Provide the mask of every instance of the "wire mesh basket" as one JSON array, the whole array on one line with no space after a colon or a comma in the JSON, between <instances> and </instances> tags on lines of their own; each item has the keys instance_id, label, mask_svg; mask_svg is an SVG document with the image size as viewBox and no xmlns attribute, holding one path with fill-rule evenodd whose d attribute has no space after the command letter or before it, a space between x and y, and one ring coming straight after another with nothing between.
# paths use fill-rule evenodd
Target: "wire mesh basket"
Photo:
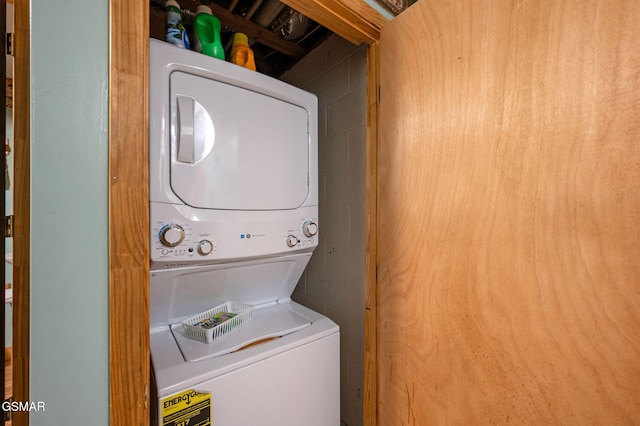
<instances>
[{"instance_id":1,"label":"wire mesh basket","mask_svg":"<svg viewBox=\"0 0 640 426\"><path fill-rule=\"evenodd\" d=\"M207 343L210 343L227 333L252 319L253 311L253 306L231 302L228 302L201 313L182 322L184 332L187 337Z\"/></svg>"}]
</instances>

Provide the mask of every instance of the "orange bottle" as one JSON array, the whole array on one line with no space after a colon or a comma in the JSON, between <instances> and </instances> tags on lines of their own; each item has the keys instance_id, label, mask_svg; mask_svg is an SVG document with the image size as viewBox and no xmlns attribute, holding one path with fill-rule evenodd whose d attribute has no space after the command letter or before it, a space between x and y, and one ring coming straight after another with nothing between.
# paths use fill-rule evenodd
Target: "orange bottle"
<instances>
[{"instance_id":1,"label":"orange bottle","mask_svg":"<svg viewBox=\"0 0 640 426\"><path fill-rule=\"evenodd\" d=\"M253 51L251 49L248 44L248 38L245 34L241 33L235 33L234 36L231 52L231 61L235 64L255 71L256 68Z\"/></svg>"}]
</instances>

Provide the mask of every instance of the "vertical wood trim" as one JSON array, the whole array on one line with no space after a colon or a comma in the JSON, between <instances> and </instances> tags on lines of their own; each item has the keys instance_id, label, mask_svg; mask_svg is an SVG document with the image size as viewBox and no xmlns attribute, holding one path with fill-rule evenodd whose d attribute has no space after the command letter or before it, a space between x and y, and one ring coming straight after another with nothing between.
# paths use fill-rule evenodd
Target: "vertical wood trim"
<instances>
[{"instance_id":1,"label":"vertical wood trim","mask_svg":"<svg viewBox=\"0 0 640 426\"><path fill-rule=\"evenodd\" d=\"M0 20L2 20L3 32L0 36L5 46L7 41L6 25L7 17L7 7L6 0L0 0ZM6 342L6 307L4 303L0 310L0 315L2 315L2 328L1 333L3 342ZM7 98L7 85L0 85L0 96L6 100L2 107L5 117L8 107L6 102ZM2 130L4 144L8 141L7 134L6 118L0 122ZM6 69L7 55L5 55L2 67L0 70L0 80L6 80ZM3 387L3 394L6 394L6 369L3 368L1 372ZM6 267L1 271L2 279L0 283L3 283L2 289L6 287ZM0 186L5 187L7 180L7 174L0 177ZM3 365L7 363L8 353L6 348L2 354ZM5 215L7 214L6 207L6 197L3 197L1 202L3 211ZM6 151L5 147L5 154L3 160L6 171L8 166ZM2 257L6 257L6 242L2 248Z\"/></svg>"},{"instance_id":2,"label":"vertical wood trim","mask_svg":"<svg viewBox=\"0 0 640 426\"><path fill-rule=\"evenodd\" d=\"M149 223L148 204L148 59L149 3L111 0L110 6L109 139L109 228L110 276L109 293L110 423L114 425L143 425L149 422L148 400L149 378Z\"/></svg>"},{"instance_id":3,"label":"vertical wood trim","mask_svg":"<svg viewBox=\"0 0 640 426\"><path fill-rule=\"evenodd\" d=\"M378 194L377 176L378 158L379 64L379 50L377 42L369 45L367 61L367 126L366 149L365 190L365 297L364 378L364 424L373 426L377 424L377 228Z\"/></svg>"},{"instance_id":4,"label":"vertical wood trim","mask_svg":"<svg viewBox=\"0 0 640 426\"><path fill-rule=\"evenodd\" d=\"M12 383L14 401L29 401L29 378L30 288L30 88L29 84L30 68L30 0L16 0L14 7L14 23L15 45L13 92L14 112L13 128L14 136L14 180L13 184L15 224L13 243L13 352ZM14 412L13 426L27 426L29 422L29 411Z\"/></svg>"}]
</instances>

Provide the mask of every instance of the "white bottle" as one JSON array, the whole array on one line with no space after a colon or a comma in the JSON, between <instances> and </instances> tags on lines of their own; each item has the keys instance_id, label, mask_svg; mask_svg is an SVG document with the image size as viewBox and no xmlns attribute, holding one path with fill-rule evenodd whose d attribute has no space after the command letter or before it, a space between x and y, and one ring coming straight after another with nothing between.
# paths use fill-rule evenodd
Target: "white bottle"
<instances>
[{"instance_id":1,"label":"white bottle","mask_svg":"<svg viewBox=\"0 0 640 426\"><path fill-rule=\"evenodd\" d=\"M167 0L165 3L165 7L167 18L167 26L166 41L179 47L189 49L190 47L188 37L182 21L181 9L176 0Z\"/></svg>"}]
</instances>

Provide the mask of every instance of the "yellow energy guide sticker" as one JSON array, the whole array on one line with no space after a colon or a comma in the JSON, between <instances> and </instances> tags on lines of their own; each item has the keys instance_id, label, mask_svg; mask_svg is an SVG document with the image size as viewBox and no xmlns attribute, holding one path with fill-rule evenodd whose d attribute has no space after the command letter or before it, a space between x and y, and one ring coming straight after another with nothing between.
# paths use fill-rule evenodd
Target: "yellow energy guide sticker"
<instances>
[{"instance_id":1,"label":"yellow energy guide sticker","mask_svg":"<svg viewBox=\"0 0 640 426\"><path fill-rule=\"evenodd\" d=\"M203 393L191 389L178 394L173 395L162 400L162 426L211 426L211 393Z\"/></svg>"}]
</instances>

